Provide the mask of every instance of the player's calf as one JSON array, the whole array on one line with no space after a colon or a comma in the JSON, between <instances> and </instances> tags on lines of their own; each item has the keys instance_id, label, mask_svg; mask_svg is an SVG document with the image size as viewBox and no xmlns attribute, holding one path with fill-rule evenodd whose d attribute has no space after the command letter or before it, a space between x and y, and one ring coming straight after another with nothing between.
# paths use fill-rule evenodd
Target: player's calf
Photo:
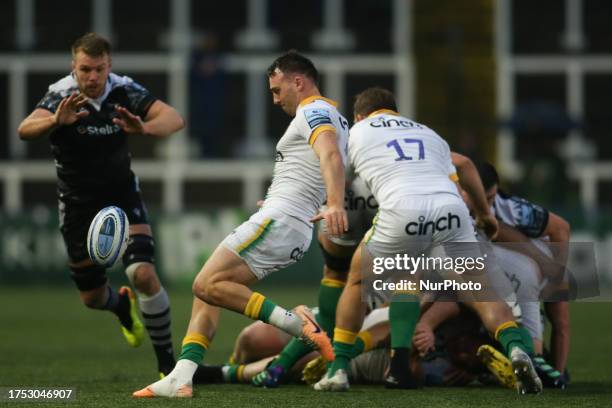
<instances>
[{"instance_id":1,"label":"player's calf","mask_svg":"<svg viewBox=\"0 0 612 408\"><path fill-rule=\"evenodd\" d=\"M152 343L158 364L158 371L163 375L167 375L173 368L175 364L171 333L170 302L165 289L161 286L155 270L154 240L149 234L132 234L129 239L126 250L123 256L123 261L126 275L135 288L138 295L138 302L142 315L144 323Z\"/></svg>"}]
</instances>

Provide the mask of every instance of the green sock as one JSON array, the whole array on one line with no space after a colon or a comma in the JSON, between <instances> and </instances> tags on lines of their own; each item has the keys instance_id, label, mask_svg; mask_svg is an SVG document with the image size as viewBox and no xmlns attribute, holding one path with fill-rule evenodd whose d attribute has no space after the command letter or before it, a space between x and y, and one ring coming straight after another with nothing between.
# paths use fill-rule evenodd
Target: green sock
<instances>
[{"instance_id":1,"label":"green sock","mask_svg":"<svg viewBox=\"0 0 612 408\"><path fill-rule=\"evenodd\" d=\"M256 292L253 292L247 303L243 312L244 315L254 320L259 320L272 325L296 337L300 337L302 330L302 322L301 318L271 301L261 294Z\"/></svg>"},{"instance_id":2,"label":"green sock","mask_svg":"<svg viewBox=\"0 0 612 408\"><path fill-rule=\"evenodd\" d=\"M222 373L224 382L239 383L243 382L242 374L245 366L236 364L232 364L228 365L224 365L222 368Z\"/></svg>"},{"instance_id":3,"label":"green sock","mask_svg":"<svg viewBox=\"0 0 612 408\"><path fill-rule=\"evenodd\" d=\"M179 356L179 360L183 359L187 359L198 364L202 362L204 354L206 350L202 345L195 343L188 343L183 346L181 352Z\"/></svg>"},{"instance_id":4,"label":"green sock","mask_svg":"<svg viewBox=\"0 0 612 408\"><path fill-rule=\"evenodd\" d=\"M358 337L357 337L351 353L351 359L354 358L364 352L365 347L365 344L362 338Z\"/></svg>"},{"instance_id":5,"label":"green sock","mask_svg":"<svg viewBox=\"0 0 612 408\"><path fill-rule=\"evenodd\" d=\"M353 354L354 345L337 341L334 341L333 346L335 357L330 369L330 376L333 376L338 369L342 369L346 371Z\"/></svg>"},{"instance_id":6,"label":"green sock","mask_svg":"<svg viewBox=\"0 0 612 408\"><path fill-rule=\"evenodd\" d=\"M264 321L262 322L268 323L269 321L270 316L272 312L277 305L273 302L269 300L266 298L263 302L258 316L259 320Z\"/></svg>"},{"instance_id":7,"label":"green sock","mask_svg":"<svg viewBox=\"0 0 612 408\"><path fill-rule=\"evenodd\" d=\"M517 347L528 354L533 356L533 344L531 338L524 328L520 328L515 326L511 326L500 331L497 336L497 340L502 346L509 358L511 350L515 347Z\"/></svg>"},{"instance_id":8,"label":"green sock","mask_svg":"<svg viewBox=\"0 0 612 408\"><path fill-rule=\"evenodd\" d=\"M281 366L287 371L302 357L312 351L314 349L302 341L294 337L284 348L278 357L272 362L271 367Z\"/></svg>"},{"instance_id":9,"label":"green sock","mask_svg":"<svg viewBox=\"0 0 612 408\"><path fill-rule=\"evenodd\" d=\"M318 317L318 322L326 332L330 338L333 336L333 332L335 325L336 308L340 297L344 288L344 282L332 279L324 278L321 282L319 290L318 299L319 312Z\"/></svg>"},{"instance_id":10,"label":"green sock","mask_svg":"<svg viewBox=\"0 0 612 408\"><path fill-rule=\"evenodd\" d=\"M533 344L533 340L531 336L526 328L522 326L519 326L519 330L521 334L522 342L524 347L524 351L526 351L529 356L534 356L535 352Z\"/></svg>"},{"instance_id":11,"label":"green sock","mask_svg":"<svg viewBox=\"0 0 612 408\"><path fill-rule=\"evenodd\" d=\"M412 348L412 339L415 327L419 317L420 308L417 296L409 294L404 294L400 295L396 295L389 308L389 319L391 327L391 348Z\"/></svg>"}]
</instances>

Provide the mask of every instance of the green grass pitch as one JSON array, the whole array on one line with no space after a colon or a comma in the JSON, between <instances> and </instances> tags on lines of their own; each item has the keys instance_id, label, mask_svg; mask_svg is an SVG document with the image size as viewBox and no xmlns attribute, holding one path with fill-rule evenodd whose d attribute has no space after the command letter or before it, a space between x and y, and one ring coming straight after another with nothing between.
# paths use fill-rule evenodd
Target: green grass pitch
<instances>
[{"instance_id":1,"label":"green grass pitch","mask_svg":"<svg viewBox=\"0 0 612 408\"><path fill-rule=\"evenodd\" d=\"M196 385L194 400L133 400L130 393L148 384L156 378L154 359L148 340L139 349L131 349L123 342L116 319L108 313L87 310L80 305L76 290L68 287L0 287L0 387L19 387L68 386L77 388L77 400L70 403L51 402L29 403L0 401L0 406L13 407L28 405L47 407L55 406L90 407L167 407L171 406L228 407L238 408L255 406L276 407L309 407L328 406L357 407L522 407L612 407L612 358L609 353L612 342L612 303L584 303L571 305L572 323L572 338L570 364L573 384L565 391L546 390L542 395L521 397L509 390L471 386L462 388L428 388L416 391L388 391L378 386L357 386L347 393L317 393L305 386L288 386L274 390L259 389L245 385ZM209 363L223 363L230 354L235 336L249 320L236 314L224 313L219 332L205 359ZM175 344L179 345L187 324L191 302L189 288L170 290ZM291 306L301 303L312 304L316 302L316 288L308 289L262 287L262 292L281 304Z\"/></svg>"}]
</instances>

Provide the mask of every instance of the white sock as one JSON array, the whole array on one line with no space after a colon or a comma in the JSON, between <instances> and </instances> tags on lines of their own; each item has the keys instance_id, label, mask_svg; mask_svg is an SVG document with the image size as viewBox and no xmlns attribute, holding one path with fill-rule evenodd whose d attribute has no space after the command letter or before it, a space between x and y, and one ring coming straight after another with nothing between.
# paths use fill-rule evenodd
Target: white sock
<instances>
[{"instance_id":1,"label":"white sock","mask_svg":"<svg viewBox=\"0 0 612 408\"><path fill-rule=\"evenodd\" d=\"M188 383L191 384L194 375L197 369L198 364L190 360L186 359L182 359L177 362L175 367L168 377L172 376L177 379L177 384L184 384Z\"/></svg>"},{"instance_id":2,"label":"white sock","mask_svg":"<svg viewBox=\"0 0 612 408\"><path fill-rule=\"evenodd\" d=\"M167 293L162 286L158 292L152 296L147 296L139 292L138 293L139 306L142 314L143 322L148 332L152 343L156 350L165 350L168 354L172 355L173 351L171 331L171 326L170 303Z\"/></svg>"},{"instance_id":3,"label":"white sock","mask_svg":"<svg viewBox=\"0 0 612 408\"><path fill-rule=\"evenodd\" d=\"M181 388L186 385L190 387L192 386L193 376L198 366L199 365L187 359L183 359L178 361L174 369L167 376L162 379L157 381L149 386L155 395L169 397L176 397Z\"/></svg>"},{"instance_id":4,"label":"white sock","mask_svg":"<svg viewBox=\"0 0 612 408\"><path fill-rule=\"evenodd\" d=\"M295 337L299 337L302 332L302 319L290 311L278 306L275 306L268 320L268 323L273 325L290 334Z\"/></svg>"}]
</instances>

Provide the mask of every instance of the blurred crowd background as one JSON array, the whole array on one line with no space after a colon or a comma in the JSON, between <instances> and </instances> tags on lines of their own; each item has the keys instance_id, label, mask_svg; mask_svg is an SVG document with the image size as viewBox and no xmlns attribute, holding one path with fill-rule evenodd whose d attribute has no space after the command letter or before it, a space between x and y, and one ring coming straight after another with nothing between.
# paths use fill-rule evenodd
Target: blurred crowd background
<instances>
[{"instance_id":1,"label":"blurred crowd background","mask_svg":"<svg viewBox=\"0 0 612 408\"><path fill-rule=\"evenodd\" d=\"M572 224L574 241L595 241L602 275L612 276L612 127L608 98L612 93L612 2L604 0L312 0L305 2L274 0L230 0L223 2L188 0L61 0L4 0L0 1L0 249L0 282L67 281L65 254L57 228L54 166L46 140L25 143L19 140L15 129L45 93L47 86L70 72L70 44L87 31L97 31L113 42L113 71L129 76L178 109L187 121L187 129L165 141L134 137L131 142L135 171L140 178L144 197L152 213L162 269L168 280L189 281L200 264L226 233L249 213L264 193L272 172L274 147L290 119L272 103L264 70L278 54L293 48L310 56L322 73L322 92L340 103L340 110L350 119L353 95L369 86L378 85L394 90L402 113L437 130L458 153L497 164L505 189L562 215ZM313 247L312 263L306 262L304 269L316 264L318 248Z\"/></svg>"}]
</instances>

